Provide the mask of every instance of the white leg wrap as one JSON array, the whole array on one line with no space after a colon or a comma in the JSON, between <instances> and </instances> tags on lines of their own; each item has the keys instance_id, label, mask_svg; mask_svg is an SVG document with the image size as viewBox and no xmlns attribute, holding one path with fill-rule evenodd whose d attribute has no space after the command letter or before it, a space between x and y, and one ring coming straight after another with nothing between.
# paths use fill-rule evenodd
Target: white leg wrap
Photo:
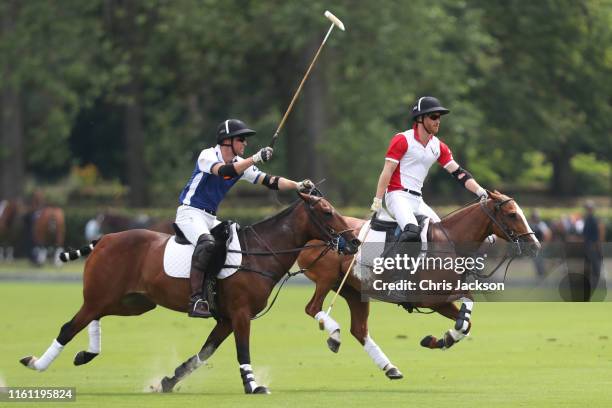
<instances>
[{"instance_id":1,"label":"white leg wrap","mask_svg":"<svg viewBox=\"0 0 612 408\"><path fill-rule=\"evenodd\" d=\"M461 300L462 304L466 306L467 310L471 313L473 309L474 302L471 299L463 297L459 300Z\"/></svg>"},{"instance_id":2,"label":"white leg wrap","mask_svg":"<svg viewBox=\"0 0 612 408\"><path fill-rule=\"evenodd\" d=\"M452 338L456 341L458 341L465 337L465 336L462 332L458 331L453 328L451 328L448 333L449 333Z\"/></svg>"},{"instance_id":3,"label":"white leg wrap","mask_svg":"<svg viewBox=\"0 0 612 408\"><path fill-rule=\"evenodd\" d=\"M327 330L330 335L340 328L339 324L333 319L325 312L323 311L319 311L315 316L315 320L319 321L323 320L325 329Z\"/></svg>"},{"instance_id":4,"label":"white leg wrap","mask_svg":"<svg viewBox=\"0 0 612 408\"><path fill-rule=\"evenodd\" d=\"M40 358L36 360L34 364L34 368L39 371L43 371L47 369L50 364L54 361L64 348L61 344L54 339L52 343L44 354Z\"/></svg>"},{"instance_id":5,"label":"white leg wrap","mask_svg":"<svg viewBox=\"0 0 612 408\"><path fill-rule=\"evenodd\" d=\"M375 342L371 338L369 335L366 336L364 347L365 350L377 366L381 369L385 369L386 366L390 364L390 360L388 358Z\"/></svg>"},{"instance_id":6,"label":"white leg wrap","mask_svg":"<svg viewBox=\"0 0 612 408\"><path fill-rule=\"evenodd\" d=\"M89 340L89 344L88 351L92 353L101 354L101 326L99 320L94 320L90 322L88 328Z\"/></svg>"},{"instance_id":7,"label":"white leg wrap","mask_svg":"<svg viewBox=\"0 0 612 408\"><path fill-rule=\"evenodd\" d=\"M244 381L249 385L251 392L255 390L258 386L258 384L256 383L252 368L250 364L241 364L240 367L241 371L249 371L249 372L243 380Z\"/></svg>"}]
</instances>

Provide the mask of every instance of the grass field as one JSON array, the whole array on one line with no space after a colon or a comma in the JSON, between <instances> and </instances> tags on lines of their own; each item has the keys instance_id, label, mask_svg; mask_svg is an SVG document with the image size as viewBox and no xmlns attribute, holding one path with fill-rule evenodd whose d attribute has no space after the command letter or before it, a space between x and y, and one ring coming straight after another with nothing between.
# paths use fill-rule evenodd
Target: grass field
<instances>
[{"instance_id":1,"label":"grass field","mask_svg":"<svg viewBox=\"0 0 612 408\"><path fill-rule=\"evenodd\" d=\"M371 335L406 377L402 380L391 382L376 368L362 348L350 335L347 307L339 301L332 314L343 327L343 343L337 356L326 349L324 333L319 331L314 320L304 315L303 308L312 293L312 286L290 286L284 289L270 314L253 323L251 334L252 363L259 382L271 386L272 396L248 396L243 394L232 338L228 339L206 365L186 379L174 394L152 394L147 392L148 385L171 373L178 364L198 350L212 327L213 322L194 319L160 308L139 317L107 317L102 320L102 354L88 365L75 367L71 364L74 353L87 347L86 330L78 335L45 373L38 373L24 368L18 361L22 356L33 354L40 356L57 334L61 325L70 319L81 303L81 285L72 283L16 283L0 282L0 381L9 386L71 386L77 388L77 401L73 403L47 403L42 406L107 407L221 407L237 405L275 407L413 406L458 407L490 406L567 407L603 407L612 405L612 303L478 303L474 307L472 336L446 351L422 349L417 343L427 334L441 335L452 323L437 315L411 315L392 305L373 304L370 325ZM19 402L19 407L40 405Z\"/></svg>"}]
</instances>

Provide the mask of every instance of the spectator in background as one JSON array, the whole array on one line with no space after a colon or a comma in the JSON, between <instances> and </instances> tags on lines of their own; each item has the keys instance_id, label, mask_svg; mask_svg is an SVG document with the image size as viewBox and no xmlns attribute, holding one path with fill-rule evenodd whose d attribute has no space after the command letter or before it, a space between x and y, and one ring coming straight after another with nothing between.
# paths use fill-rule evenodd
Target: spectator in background
<instances>
[{"instance_id":1,"label":"spectator in background","mask_svg":"<svg viewBox=\"0 0 612 408\"><path fill-rule=\"evenodd\" d=\"M585 201L584 208L585 209L584 224L582 230L582 236L584 240L584 257L585 277L590 284L590 294L596 289L600 279L603 253L602 249L602 245L605 239L605 228L603 223L595 216L595 206L593 201Z\"/></svg>"},{"instance_id":2,"label":"spectator in background","mask_svg":"<svg viewBox=\"0 0 612 408\"><path fill-rule=\"evenodd\" d=\"M531 228L535 234L536 238L542 243L546 242L550 242L552 238L552 233L546 222L541 219L540 212L536 209L534 209L529 220L529 223ZM537 276L539 278L543 278L545 273L544 259L541 254L540 250L537 255L533 258Z\"/></svg>"}]
</instances>

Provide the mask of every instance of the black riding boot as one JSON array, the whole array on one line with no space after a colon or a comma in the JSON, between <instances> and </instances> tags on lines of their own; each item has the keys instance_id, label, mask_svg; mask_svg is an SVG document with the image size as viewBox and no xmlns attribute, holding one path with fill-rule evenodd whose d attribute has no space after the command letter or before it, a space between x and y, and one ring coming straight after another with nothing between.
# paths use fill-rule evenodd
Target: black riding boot
<instances>
[{"instance_id":1,"label":"black riding boot","mask_svg":"<svg viewBox=\"0 0 612 408\"><path fill-rule=\"evenodd\" d=\"M400 235L398 241L401 242L420 242L420 230L418 225L414 224L406 224L406 225Z\"/></svg>"},{"instance_id":2,"label":"black riding boot","mask_svg":"<svg viewBox=\"0 0 612 408\"><path fill-rule=\"evenodd\" d=\"M421 242L420 237L420 232L419 227L415 224L407 224L404 228L399 237L398 242L408 244L406 250L409 257L415 258L419 256L420 252L420 247L417 243Z\"/></svg>"},{"instance_id":3,"label":"black riding boot","mask_svg":"<svg viewBox=\"0 0 612 408\"><path fill-rule=\"evenodd\" d=\"M203 294L203 285L205 280L207 267L213 252L215 243L213 235L208 234L202 234L199 238L192 257L192 264L190 274L190 282L192 291L188 308L188 316L195 317L207 318L212 316L209 309L209 305Z\"/></svg>"}]
</instances>

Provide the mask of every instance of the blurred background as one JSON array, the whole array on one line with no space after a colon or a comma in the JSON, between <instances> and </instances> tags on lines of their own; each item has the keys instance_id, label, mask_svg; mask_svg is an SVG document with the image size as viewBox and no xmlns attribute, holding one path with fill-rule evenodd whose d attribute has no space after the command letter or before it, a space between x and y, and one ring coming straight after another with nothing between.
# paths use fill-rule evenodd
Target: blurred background
<instances>
[{"instance_id":1,"label":"blurred background","mask_svg":"<svg viewBox=\"0 0 612 408\"><path fill-rule=\"evenodd\" d=\"M240 118L259 132L247 149L251 154L268 143L330 23L322 14L328 8L343 21L348 31L334 30L276 145L274 160L261 166L264 171L297 179L326 180L320 187L344 215L366 216L390 137L410 127L409 111L418 95L435 95L451 112L442 122L439 137L451 147L455 157L484 186L514 196L536 225L541 220L549 229L550 239L581 239L584 216L594 210L603 242L611 231L612 73L612 0L485 1L426 0L361 2L208 0L152 1L91 0L33 1L0 1L0 202L1 259L29 254L33 261L43 256L27 248L39 246L35 223L47 207L50 227L39 227L49 244L77 246L101 233L140 226L167 231L178 204L177 197L192 171L196 157L202 149L213 145L216 125L227 118ZM270 214L294 198L239 183L221 206L220 217L250 223ZM443 171L433 168L424 190L425 199L442 215L474 198Z\"/></svg>"}]
</instances>

